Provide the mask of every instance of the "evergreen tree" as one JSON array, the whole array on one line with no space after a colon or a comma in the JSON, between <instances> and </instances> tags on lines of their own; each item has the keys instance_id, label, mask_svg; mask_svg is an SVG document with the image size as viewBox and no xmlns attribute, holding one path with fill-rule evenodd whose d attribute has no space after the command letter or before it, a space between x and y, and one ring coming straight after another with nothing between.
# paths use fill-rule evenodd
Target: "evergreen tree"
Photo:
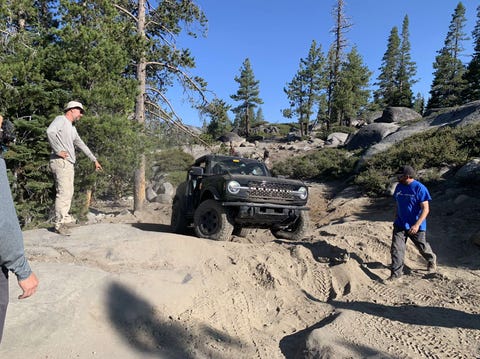
<instances>
[{"instance_id":1,"label":"evergreen tree","mask_svg":"<svg viewBox=\"0 0 480 359\"><path fill-rule=\"evenodd\" d=\"M255 123L258 124L264 124L264 123L268 121L266 121L263 113L263 109L260 107L259 107L256 114L255 119Z\"/></svg>"},{"instance_id":2,"label":"evergreen tree","mask_svg":"<svg viewBox=\"0 0 480 359\"><path fill-rule=\"evenodd\" d=\"M199 24L202 30L207 22L203 13L193 0L160 1L154 6L146 0L124 0L114 5L127 20L134 20L136 40L132 53L132 62L135 66L135 77L138 82L137 95L135 99L135 119L139 124L144 124L146 119L165 120L172 122L178 128L186 132L191 133L181 122L168 100L166 90L177 82L188 94L192 91L200 93L200 98L204 102L203 91L205 84L202 79L189 77L184 70L195 66L194 60L187 49L176 48L175 40L183 30L183 26L188 27L192 24ZM138 210L143 207L145 200L145 175L146 159L143 153L139 158L137 169L135 173L134 200L134 210ZM196 36L193 31L187 31L187 35Z\"/></svg>"},{"instance_id":3,"label":"evergreen tree","mask_svg":"<svg viewBox=\"0 0 480 359\"><path fill-rule=\"evenodd\" d=\"M339 77L339 82L334 95L334 108L341 121L347 124L350 120L358 115L367 105L369 100L370 94L368 87L371 74L367 66L364 65L361 57L356 47L353 47L351 51L347 55L347 59L342 65Z\"/></svg>"},{"instance_id":4,"label":"evergreen tree","mask_svg":"<svg viewBox=\"0 0 480 359\"><path fill-rule=\"evenodd\" d=\"M465 67L460 59L460 56L463 50L462 41L469 39L464 32L465 22L466 22L465 13L465 8L461 2L459 2L454 12L444 44L443 48L439 51L433 66L435 70L430 92L431 95L426 108L452 107L463 103L462 94L465 88L465 81L463 77L465 72Z\"/></svg>"},{"instance_id":5,"label":"evergreen tree","mask_svg":"<svg viewBox=\"0 0 480 359\"><path fill-rule=\"evenodd\" d=\"M423 115L425 107L425 100L421 93L417 93L413 103L413 109L420 114Z\"/></svg>"},{"instance_id":6,"label":"evergreen tree","mask_svg":"<svg viewBox=\"0 0 480 359\"><path fill-rule=\"evenodd\" d=\"M0 110L4 117L12 121L16 127L17 141L4 155L6 161L14 199L21 224L27 225L47 215L52 202L52 183L48 169L48 161L49 149L45 131L48 120L44 113L52 108L52 102L55 98L48 76L46 56L48 52L46 48L51 40L51 31L56 25L52 15L44 9L53 3L46 1L42 2L20 1L0 1Z\"/></svg>"},{"instance_id":7,"label":"evergreen tree","mask_svg":"<svg viewBox=\"0 0 480 359\"><path fill-rule=\"evenodd\" d=\"M380 73L377 80L378 89L374 93L374 102L382 108L395 105L396 101L395 100L397 92L397 87L396 80L398 72L398 68L400 61L400 38L398 34L398 27L393 27L388 38L387 49L382 59L382 64L379 69Z\"/></svg>"},{"instance_id":8,"label":"evergreen tree","mask_svg":"<svg viewBox=\"0 0 480 359\"><path fill-rule=\"evenodd\" d=\"M234 79L239 85L239 87L236 94L230 96L235 101L241 102L240 105L231 110L236 114L236 119L240 121L239 125L244 128L245 136L249 137L250 131L251 123L254 118L254 110L259 104L263 104L263 102L259 96L259 81L255 80L255 76L251 67L250 61L247 57L244 61L240 70L240 76L236 76Z\"/></svg>"},{"instance_id":9,"label":"evergreen tree","mask_svg":"<svg viewBox=\"0 0 480 359\"><path fill-rule=\"evenodd\" d=\"M226 104L223 100L216 98L209 105L201 111L211 119L206 129L206 133L212 136L213 139L217 138L226 132L231 131L232 126L228 116L228 112L232 106Z\"/></svg>"},{"instance_id":10,"label":"evergreen tree","mask_svg":"<svg viewBox=\"0 0 480 359\"><path fill-rule=\"evenodd\" d=\"M333 14L335 25L331 32L334 34L334 41L330 48L328 56L328 64L329 68L328 75L327 100L328 107L327 111L329 120L332 122L338 122L340 119L338 114L334 113L334 95L337 91L336 88L339 84L339 80L341 68L341 65L343 61L345 49L347 45L347 41L345 37L345 34L349 29L352 26L344 11L345 4L344 0L338 0L333 10Z\"/></svg>"},{"instance_id":11,"label":"evergreen tree","mask_svg":"<svg viewBox=\"0 0 480 359\"><path fill-rule=\"evenodd\" d=\"M474 41L474 53L472 58L468 65L464 78L466 82L466 87L463 93L463 98L465 102L473 101L480 99L480 6L478 6L476 10L477 12L476 14L477 18L475 26L472 32L472 36Z\"/></svg>"},{"instance_id":12,"label":"evergreen tree","mask_svg":"<svg viewBox=\"0 0 480 359\"><path fill-rule=\"evenodd\" d=\"M402 26L401 41L400 45L398 70L396 76L397 93L395 97L395 106L412 107L413 93L411 87L417 81L412 78L416 75L416 64L411 60L409 34L409 20L407 15L405 15Z\"/></svg>"},{"instance_id":13,"label":"evergreen tree","mask_svg":"<svg viewBox=\"0 0 480 359\"><path fill-rule=\"evenodd\" d=\"M292 80L284 90L290 102L290 108L283 111L283 115L288 118L297 117L299 122L302 136L308 133L308 129L312 114L314 114L316 109L320 111L319 106L321 102L321 98L325 96L324 91L326 87L325 64L325 60L320 44L317 48L316 40L313 40L308 54L306 58L300 60L299 69Z\"/></svg>"}]
</instances>

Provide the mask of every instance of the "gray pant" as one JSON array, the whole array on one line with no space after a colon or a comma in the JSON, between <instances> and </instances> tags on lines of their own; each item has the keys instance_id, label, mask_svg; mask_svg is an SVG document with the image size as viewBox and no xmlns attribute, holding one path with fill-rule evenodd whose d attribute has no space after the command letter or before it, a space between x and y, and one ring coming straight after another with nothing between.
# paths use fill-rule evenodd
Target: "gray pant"
<instances>
[{"instance_id":1,"label":"gray pant","mask_svg":"<svg viewBox=\"0 0 480 359\"><path fill-rule=\"evenodd\" d=\"M434 254L430 245L426 239L426 231L420 231L415 234L409 234L407 230L396 226L394 226L392 238L391 255L392 264L391 267L391 274L394 276L400 276L403 274L404 260L406 249L406 243L408 238L410 238L422 256L426 259L428 263L435 263L436 259L436 255Z\"/></svg>"},{"instance_id":2,"label":"gray pant","mask_svg":"<svg viewBox=\"0 0 480 359\"><path fill-rule=\"evenodd\" d=\"M1 343L6 315L7 308L9 300L9 292L8 275L8 271L5 267L1 267L0 276L0 343Z\"/></svg>"}]
</instances>

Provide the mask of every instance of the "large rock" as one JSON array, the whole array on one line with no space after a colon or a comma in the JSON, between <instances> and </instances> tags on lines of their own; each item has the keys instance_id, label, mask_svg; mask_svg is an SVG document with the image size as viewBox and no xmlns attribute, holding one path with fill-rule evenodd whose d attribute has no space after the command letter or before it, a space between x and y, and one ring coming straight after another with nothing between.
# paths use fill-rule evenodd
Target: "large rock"
<instances>
[{"instance_id":1,"label":"large rock","mask_svg":"<svg viewBox=\"0 0 480 359\"><path fill-rule=\"evenodd\" d=\"M455 175L456 179L462 182L475 183L480 183L480 159L477 158L472 160L460 168Z\"/></svg>"},{"instance_id":2,"label":"large rock","mask_svg":"<svg viewBox=\"0 0 480 359\"><path fill-rule=\"evenodd\" d=\"M379 142L388 135L398 130L398 126L394 124L384 123L373 123L363 127L347 141L346 148L349 150L354 150L362 148L367 148Z\"/></svg>"},{"instance_id":3,"label":"large rock","mask_svg":"<svg viewBox=\"0 0 480 359\"><path fill-rule=\"evenodd\" d=\"M421 119L422 116L417 112L409 108L403 107L387 107L383 112L382 116L374 122L389 123L400 123L412 121Z\"/></svg>"},{"instance_id":4,"label":"large rock","mask_svg":"<svg viewBox=\"0 0 480 359\"><path fill-rule=\"evenodd\" d=\"M233 132L229 132L221 135L217 140L221 142L226 143L232 142L234 145L238 145L246 141L245 140L245 139L237 134Z\"/></svg>"},{"instance_id":5,"label":"large rock","mask_svg":"<svg viewBox=\"0 0 480 359\"><path fill-rule=\"evenodd\" d=\"M462 126L480 121L480 101L474 101L467 104L453 108L449 108L439 109L431 112L428 116L431 126L442 126L447 124L451 126Z\"/></svg>"},{"instance_id":6,"label":"large rock","mask_svg":"<svg viewBox=\"0 0 480 359\"><path fill-rule=\"evenodd\" d=\"M347 141L349 134L340 132L335 132L330 134L329 134L326 141L325 140L325 145L331 147L337 147L342 145Z\"/></svg>"}]
</instances>

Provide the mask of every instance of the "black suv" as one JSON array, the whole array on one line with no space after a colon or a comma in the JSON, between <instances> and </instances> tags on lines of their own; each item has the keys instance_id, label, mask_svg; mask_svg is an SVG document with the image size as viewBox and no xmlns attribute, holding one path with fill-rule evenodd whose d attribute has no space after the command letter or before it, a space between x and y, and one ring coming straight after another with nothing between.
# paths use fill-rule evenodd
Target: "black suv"
<instances>
[{"instance_id":1,"label":"black suv","mask_svg":"<svg viewBox=\"0 0 480 359\"><path fill-rule=\"evenodd\" d=\"M303 182L272 176L264 163L257 160L231 156L207 155L197 159L188 172L186 181L178 186L172 205L171 228L176 233L184 233L185 229L193 223L194 230L197 236L216 240L228 240L232 234L245 237L252 228L269 228L275 237L292 240L300 240L305 236L309 226L308 209L306 205L308 197L308 188Z\"/></svg>"}]
</instances>

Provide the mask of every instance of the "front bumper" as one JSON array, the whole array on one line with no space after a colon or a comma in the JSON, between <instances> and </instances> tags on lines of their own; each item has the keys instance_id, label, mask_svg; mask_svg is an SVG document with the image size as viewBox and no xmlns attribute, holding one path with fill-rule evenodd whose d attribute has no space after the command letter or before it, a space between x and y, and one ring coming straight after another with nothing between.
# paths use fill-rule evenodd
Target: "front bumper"
<instances>
[{"instance_id":1,"label":"front bumper","mask_svg":"<svg viewBox=\"0 0 480 359\"><path fill-rule=\"evenodd\" d=\"M287 225L297 219L301 211L309 210L309 207L303 206L283 205L267 203L239 202L222 202L222 206L231 208L234 212L233 218L236 224L240 224L246 227L269 228L275 225Z\"/></svg>"}]
</instances>

